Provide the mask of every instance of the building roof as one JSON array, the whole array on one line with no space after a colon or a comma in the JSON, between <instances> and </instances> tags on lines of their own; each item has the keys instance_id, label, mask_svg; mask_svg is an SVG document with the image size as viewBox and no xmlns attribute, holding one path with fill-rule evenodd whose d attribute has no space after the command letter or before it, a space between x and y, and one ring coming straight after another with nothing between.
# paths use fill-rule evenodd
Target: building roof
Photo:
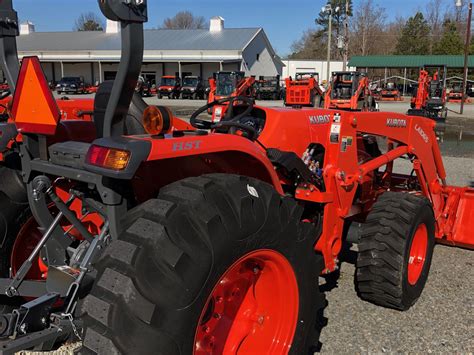
<instances>
[{"instance_id":1,"label":"building roof","mask_svg":"<svg viewBox=\"0 0 474 355\"><path fill-rule=\"evenodd\" d=\"M451 68L464 68L464 55L393 55L391 56L375 55L373 56L354 56L350 58L348 65L352 67L365 68L365 67L372 68L418 68L427 65L445 65ZM474 56L469 56L468 61L468 67L474 67Z\"/></svg>"},{"instance_id":2,"label":"building roof","mask_svg":"<svg viewBox=\"0 0 474 355\"><path fill-rule=\"evenodd\" d=\"M212 32L206 29L200 30L168 30L164 29L154 30L145 30L145 50L160 51L172 50L209 51L243 51L262 28L244 28L242 29L223 29L222 31ZM17 41L19 52L40 52L44 51L48 52L83 51L87 52L98 51L120 51L121 45L120 33L108 33L96 31L89 32L34 32L27 35L19 36Z\"/></svg>"}]
</instances>

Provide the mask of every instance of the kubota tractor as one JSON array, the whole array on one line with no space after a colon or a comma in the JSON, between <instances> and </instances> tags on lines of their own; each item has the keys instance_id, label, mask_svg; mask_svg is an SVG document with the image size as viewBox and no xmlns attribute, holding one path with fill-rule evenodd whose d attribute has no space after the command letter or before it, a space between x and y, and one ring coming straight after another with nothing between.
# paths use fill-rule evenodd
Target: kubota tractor
<instances>
[{"instance_id":1,"label":"kubota tractor","mask_svg":"<svg viewBox=\"0 0 474 355\"><path fill-rule=\"evenodd\" d=\"M325 94L324 104L324 108L329 109L333 109L353 111L378 111L378 106L375 99L370 90L367 74L362 72L333 72L330 86L329 87Z\"/></svg>"},{"instance_id":2,"label":"kubota tractor","mask_svg":"<svg viewBox=\"0 0 474 355\"><path fill-rule=\"evenodd\" d=\"M255 96L255 90L254 85L255 81L255 77L245 77L245 72L218 72L214 74L212 79L209 79L210 91L208 97L208 103L216 102L209 111L212 115L213 122L222 120L221 119L225 116L230 104L235 105L239 103L239 100L231 100L232 98L243 97L254 100Z\"/></svg>"},{"instance_id":3,"label":"kubota tractor","mask_svg":"<svg viewBox=\"0 0 474 355\"><path fill-rule=\"evenodd\" d=\"M115 81L101 84L94 101L94 121L64 122L48 88L37 57L24 57L20 71L15 73L16 53L12 48L19 27L10 0L0 2L0 22L9 25L0 32L4 62L14 94L11 112L14 122L0 124L1 149L7 156L0 167L1 275L0 353L11 354L25 349L48 350L66 342L81 341L83 354L305 354L316 351L326 302L318 287L318 276L337 271L342 244L350 230L360 225L355 284L361 298L382 306L406 311L419 299L427 279L435 242L473 249L474 189L449 185L434 131L436 123L426 118L393 113L257 107L249 97L228 97L229 108L219 123L199 119L199 114L223 102L214 100L194 113L189 124L173 116L166 107L148 106L134 92L142 64L144 44L143 25L147 18L147 0L98 0L101 11L109 19L121 22L122 58ZM407 176L396 169L394 161L400 158L412 165L413 173ZM23 142L15 141L18 132L22 132Z\"/></svg>"},{"instance_id":4,"label":"kubota tractor","mask_svg":"<svg viewBox=\"0 0 474 355\"><path fill-rule=\"evenodd\" d=\"M291 77L285 79L286 91L284 102L284 106L299 107L322 107L324 98L324 92L319 85L319 74L315 72L311 72L309 73L297 73L294 79Z\"/></svg>"},{"instance_id":5,"label":"kubota tractor","mask_svg":"<svg viewBox=\"0 0 474 355\"><path fill-rule=\"evenodd\" d=\"M446 91L446 78L447 70L446 66L426 66L422 68L421 67L418 82L418 86L414 92L411 101L411 107L406 114L413 115L427 117L435 120L446 121L448 111L446 107L447 96Z\"/></svg>"}]
</instances>

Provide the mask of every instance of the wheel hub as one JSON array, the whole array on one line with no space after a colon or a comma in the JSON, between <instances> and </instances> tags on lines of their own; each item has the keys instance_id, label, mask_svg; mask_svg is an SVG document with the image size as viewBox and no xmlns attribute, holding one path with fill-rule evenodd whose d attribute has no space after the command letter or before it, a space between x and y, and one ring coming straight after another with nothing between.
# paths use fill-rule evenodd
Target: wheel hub
<instances>
[{"instance_id":1,"label":"wheel hub","mask_svg":"<svg viewBox=\"0 0 474 355\"><path fill-rule=\"evenodd\" d=\"M413 237L410 249L408 263L408 281L411 286L415 285L419 279L421 275L424 265L426 259L428 244L428 233L427 228L425 224L420 224L417 229Z\"/></svg>"},{"instance_id":2,"label":"wheel hub","mask_svg":"<svg viewBox=\"0 0 474 355\"><path fill-rule=\"evenodd\" d=\"M266 250L260 250L246 255L231 266L218 282L211 294L201 315L195 338L194 355L229 353L258 353L269 352L273 354L286 354L291 344L295 332L298 313L298 289L295 276L291 266L284 256L274 251Z\"/></svg>"}]
</instances>

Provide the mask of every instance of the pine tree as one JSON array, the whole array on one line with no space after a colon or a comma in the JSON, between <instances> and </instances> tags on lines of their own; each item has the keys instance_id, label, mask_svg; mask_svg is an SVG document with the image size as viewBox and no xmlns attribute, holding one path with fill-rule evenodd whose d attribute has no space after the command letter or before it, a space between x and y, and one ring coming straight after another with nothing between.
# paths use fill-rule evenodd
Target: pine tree
<instances>
[{"instance_id":1,"label":"pine tree","mask_svg":"<svg viewBox=\"0 0 474 355\"><path fill-rule=\"evenodd\" d=\"M401 35L398 40L395 51L395 54L406 55L425 55L429 53L430 43L430 28L421 12L417 12L414 16L409 18L403 27Z\"/></svg>"},{"instance_id":2,"label":"pine tree","mask_svg":"<svg viewBox=\"0 0 474 355\"><path fill-rule=\"evenodd\" d=\"M463 42L461 38L457 29L456 24L448 19L443 24L443 32L442 36L440 40L434 44L433 49L433 54L446 55L458 55L464 53L464 47Z\"/></svg>"}]
</instances>

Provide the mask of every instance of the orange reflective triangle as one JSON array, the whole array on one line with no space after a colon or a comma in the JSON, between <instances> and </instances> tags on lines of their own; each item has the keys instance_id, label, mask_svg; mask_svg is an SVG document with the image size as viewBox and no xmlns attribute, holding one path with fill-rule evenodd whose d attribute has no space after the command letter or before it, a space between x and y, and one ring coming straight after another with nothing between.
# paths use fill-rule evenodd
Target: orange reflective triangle
<instances>
[{"instance_id":1,"label":"orange reflective triangle","mask_svg":"<svg viewBox=\"0 0 474 355\"><path fill-rule=\"evenodd\" d=\"M16 89L14 95L12 109L11 113L18 130L22 133L31 133L49 135L53 135L56 129L57 123L60 117L60 112L53 95L49 87L38 57L24 57L22 63L19 75Z\"/></svg>"}]
</instances>

